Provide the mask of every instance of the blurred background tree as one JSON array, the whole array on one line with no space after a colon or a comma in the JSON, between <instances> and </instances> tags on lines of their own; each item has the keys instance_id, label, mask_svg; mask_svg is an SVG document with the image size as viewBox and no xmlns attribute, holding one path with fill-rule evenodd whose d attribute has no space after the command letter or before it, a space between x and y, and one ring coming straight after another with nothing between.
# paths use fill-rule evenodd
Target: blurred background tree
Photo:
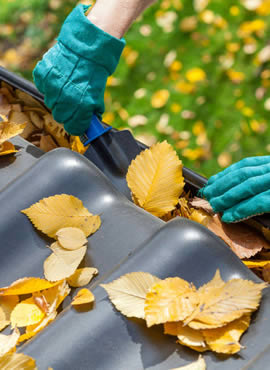
<instances>
[{"instance_id":1,"label":"blurred background tree","mask_svg":"<svg viewBox=\"0 0 270 370\"><path fill-rule=\"evenodd\" d=\"M106 110L104 121L118 128L128 127L138 139L150 145L155 142L166 139L174 146L185 165L204 175L209 176L243 157L255 155L268 155L270 151L270 127L268 123L270 116L270 0L159 0L157 4L148 9L134 24L125 37L127 42L121 61L113 77L109 78L105 95ZM65 18L77 2L69 0L0 0L0 65L30 80L32 79L32 71L36 63L53 43ZM92 1L83 1L86 5Z\"/></svg>"}]
</instances>

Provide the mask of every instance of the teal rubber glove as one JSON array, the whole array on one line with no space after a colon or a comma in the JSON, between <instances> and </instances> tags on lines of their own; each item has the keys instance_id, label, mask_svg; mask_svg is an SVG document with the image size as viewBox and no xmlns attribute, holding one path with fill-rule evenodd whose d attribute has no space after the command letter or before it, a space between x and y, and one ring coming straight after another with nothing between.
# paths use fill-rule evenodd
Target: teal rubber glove
<instances>
[{"instance_id":1,"label":"teal rubber glove","mask_svg":"<svg viewBox=\"0 0 270 370\"><path fill-rule=\"evenodd\" d=\"M205 187L200 190L200 195L204 196L210 203L215 212L223 212L222 221L227 223L236 222L261 214L270 212L270 156L252 157L246 158L230 166L223 171L211 177Z\"/></svg>"},{"instance_id":2,"label":"teal rubber glove","mask_svg":"<svg viewBox=\"0 0 270 370\"><path fill-rule=\"evenodd\" d=\"M67 132L73 135L81 135L87 130L90 124L92 114L95 113L100 119L104 111L104 93L108 76L114 72L119 62L121 54L126 43L124 39L118 39L105 32L96 26L84 15L89 6L78 5L70 14L65 21L62 27L56 43L43 57L43 59L38 63L33 72L34 81L39 91L45 95L45 103L52 111L54 119L63 124Z\"/></svg>"}]
</instances>

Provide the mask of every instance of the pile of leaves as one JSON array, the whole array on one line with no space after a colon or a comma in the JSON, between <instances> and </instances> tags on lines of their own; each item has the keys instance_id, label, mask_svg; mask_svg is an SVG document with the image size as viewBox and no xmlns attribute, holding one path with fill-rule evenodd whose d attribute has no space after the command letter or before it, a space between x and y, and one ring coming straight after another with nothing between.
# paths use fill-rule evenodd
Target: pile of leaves
<instances>
[{"instance_id":1,"label":"pile of leaves","mask_svg":"<svg viewBox=\"0 0 270 370\"><path fill-rule=\"evenodd\" d=\"M62 124L60 124L54 120L51 114L44 105L25 92L14 88L2 81L0 84L0 114L3 121L0 125L8 127L6 129L7 131L12 124L13 130L8 130L13 136L4 135L4 132L0 132L0 146L2 140L6 140L14 136L19 134L25 139L45 152L52 150L58 147L62 147L69 148L84 155L87 148L83 146L78 136L70 136L65 130ZM17 152L11 143L6 143L2 150L2 155Z\"/></svg>"},{"instance_id":2,"label":"pile of leaves","mask_svg":"<svg viewBox=\"0 0 270 370\"><path fill-rule=\"evenodd\" d=\"M261 278L270 283L270 246L269 237L270 231L265 228L260 227L253 221L242 222L231 224L226 224L221 221L220 215L214 213L209 203L203 199L192 197L190 193L186 193L184 189L184 179L182 175L182 163L171 145L165 141L157 144L139 154L130 164L127 175L127 182L132 194L134 203L154 215L166 221L168 221L177 216L181 216L202 224L226 242L236 255L249 267ZM256 255L256 260L250 260L255 257Z\"/></svg>"},{"instance_id":3,"label":"pile of leaves","mask_svg":"<svg viewBox=\"0 0 270 370\"><path fill-rule=\"evenodd\" d=\"M91 214L84 206L81 200L71 195L63 194L45 198L21 212L27 215L36 228L55 240L49 247L51 254L44 262L44 279L37 277L25 277L17 280L7 287L0 288L0 331L11 325L13 332L9 335L0 334L0 364L5 364L6 368L11 368L14 360L17 366L20 361L33 361L28 358L16 357L22 355L14 354L17 345L33 337L56 318L60 306L64 300L70 293L72 288L82 287L87 285L98 272L97 268L89 267L78 268L87 251L87 238L98 230L101 224L100 216ZM78 291L71 303L74 306L89 304L94 301L94 296L90 290L85 288ZM24 333L20 332L19 328L24 328Z\"/></svg>"},{"instance_id":4,"label":"pile of leaves","mask_svg":"<svg viewBox=\"0 0 270 370\"><path fill-rule=\"evenodd\" d=\"M240 351L242 347L239 341L240 337L249 327L252 312L257 311L261 297L261 291L269 285L265 283L257 284L251 281L240 279L234 279L224 282L221 278L218 269L213 279L198 289L192 284L178 277L173 277L162 280L148 273L142 272L129 273L110 283L101 285L107 292L111 301L122 314L128 317L133 317L145 320L147 327L163 324L165 334L176 336L178 343L200 352L211 350L218 353L229 354L234 354Z\"/></svg>"}]
</instances>

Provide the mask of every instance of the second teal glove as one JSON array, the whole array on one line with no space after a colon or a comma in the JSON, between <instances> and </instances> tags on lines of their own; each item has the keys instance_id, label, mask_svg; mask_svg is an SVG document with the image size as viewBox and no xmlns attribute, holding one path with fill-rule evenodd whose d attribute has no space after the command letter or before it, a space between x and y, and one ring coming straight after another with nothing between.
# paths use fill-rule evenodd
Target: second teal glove
<instances>
[{"instance_id":1,"label":"second teal glove","mask_svg":"<svg viewBox=\"0 0 270 370\"><path fill-rule=\"evenodd\" d=\"M122 52L125 45L125 40L116 38L100 29L88 20L84 12L89 8L86 6L78 5L67 18L62 27L56 43L43 57L43 59L38 63L33 72L34 81L40 92L44 94L45 98L45 103L52 111L54 119L63 124L67 132L73 135L81 135L86 131L90 124L92 114L95 113L100 119L104 111L104 93L108 76L114 72L118 64Z\"/></svg>"},{"instance_id":2,"label":"second teal glove","mask_svg":"<svg viewBox=\"0 0 270 370\"><path fill-rule=\"evenodd\" d=\"M246 158L230 166L223 171L211 177L206 185L200 192L210 203L214 211L223 213L222 220L227 223L240 221L256 215L270 212L270 156L252 157Z\"/></svg>"}]
</instances>

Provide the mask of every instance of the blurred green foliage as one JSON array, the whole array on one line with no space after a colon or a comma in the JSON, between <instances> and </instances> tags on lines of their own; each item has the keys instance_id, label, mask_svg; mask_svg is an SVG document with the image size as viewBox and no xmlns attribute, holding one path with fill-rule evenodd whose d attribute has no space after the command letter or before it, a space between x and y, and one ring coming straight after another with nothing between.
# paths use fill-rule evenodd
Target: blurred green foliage
<instances>
[{"instance_id":1,"label":"blurred green foliage","mask_svg":"<svg viewBox=\"0 0 270 370\"><path fill-rule=\"evenodd\" d=\"M254 9L247 9L246 0L193 0L162 0L147 10L133 25L126 35L127 45L115 74L109 80L105 95L106 111L103 120L119 128L129 127L136 137L149 143L166 139L174 145L185 166L189 167L207 176L211 175L235 161L247 156L266 155L270 153L270 127L268 123L270 116L270 51L267 47L270 39L270 0L256 1L257 5ZM75 5L74 1L66 0L0 0L0 64L29 79L36 62L53 43L66 16Z\"/></svg>"}]
</instances>

